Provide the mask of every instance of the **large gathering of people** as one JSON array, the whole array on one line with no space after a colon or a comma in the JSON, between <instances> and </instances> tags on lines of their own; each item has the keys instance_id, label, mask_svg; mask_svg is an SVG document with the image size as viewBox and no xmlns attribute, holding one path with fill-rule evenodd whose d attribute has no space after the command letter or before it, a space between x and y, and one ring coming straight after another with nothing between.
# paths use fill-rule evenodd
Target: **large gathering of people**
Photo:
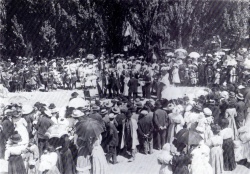
<instances>
[{"instance_id":1,"label":"large gathering of people","mask_svg":"<svg viewBox=\"0 0 250 174\"><path fill-rule=\"evenodd\" d=\"M57 107L55 103L47 103L39 100L33 105L22 103L10 103L1 105L0 148L0 161L8 163L8 169L5 173L14 174L111 174L110 165L119 163L116 155L121 155L127 158L130 163L136 160L136 155L140 153L149 155L160 149L161 155L156 159L161 166L159 174L220 174L224 171L232 171L245 160L245 164L250 163L250 81L250 51L244 48L234 52L226 49L202 55L195 52L188 54L186 50L180 49L168 53L161 59L153 59L149 62L142 56L133 56L127 57L122 54L118 54L108 57L102 56L98 57L88 56L82 59L68 60L61 58L37 62L26 58L19 58L15 63L10 60L1 62L1 84L11 92L42 90L43 92L60 89L83 89L83 94L91 88L97 88L98 96L93 97L92 102L83 97L77 92L73 92L68 105L64 108ZM207 87L207 94L191 98L187 95L170 99L163 95L163 91L171 87L179 88L188 86L192 87L196 86Z\"/></svg>"}]
</instances>

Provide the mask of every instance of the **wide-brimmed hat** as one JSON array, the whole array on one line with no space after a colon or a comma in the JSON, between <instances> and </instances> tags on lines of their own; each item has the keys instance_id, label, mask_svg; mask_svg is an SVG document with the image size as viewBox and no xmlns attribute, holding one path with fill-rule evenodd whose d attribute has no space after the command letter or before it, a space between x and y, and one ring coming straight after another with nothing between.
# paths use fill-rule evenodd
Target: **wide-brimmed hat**
<instances>
[{"instance_id":1,"label":"wide-brimmed hat","mask_svg":"<svg viewBox=\"0 0 250 174\"><path fill-rule=\"evenodd\" d=\"M18 143L22 141L22 139L19 133L18 132L14 132L14 133L10 138L10 139L12 142L17 144Z\"/></svg>"},{"instance_id":2,"label":"wide-brimmed hat","mask_svg":"<svg viewBox=\"0 0 250 174\"><path fill-rule=\"evenodd\" d=\"M71 95L71 97L77 97L79 94L77 92L73 92Z\"/></svg>"},{"instance_id":3,"label":"wide-brimmed hat","mask_svg":"<svg viewBox=\"0 0 250 174\"><path fill-rule=\"evenodd\" d=\"M203 111L203 112L205 115L206 116L211 116L212 115L212 111L208 108L204 108Z\"/></svg>"},{"instance_id":4,"label":"wide-brimmed hat","mask_svg":"<svg viewBox=\"0 0 250 174\"><path fill-rule=\"evenodd\" d=\"M74 118L78 118L84 116L85 114L81 111L77 109L78 110L73 110L72 115L70 115Z\"/></svg>"},{"instance_id":5,"label":"wide-brimmed hat","mask_svg":"<svg viewBox=\"0 0 250 174\"><path fill-rule=\"evenodd\" d=\"M106 102L104 105L105 107L110 108L113 106L113 103L109 102Z\"/></svg>"},{"instance_id":6,"label":"wide-brimmed hat","mask_svg":"<svg viewBox=\"0 0 250 174\"><path fill-rule=\"evenodd\" d=\"M94 105L93 107L92 105L92 110L95 111L99 111L100 109L100 107L96 105Z\"/></svg>"},{"instance_id":7,"label":"wide-brimmed hat","mask_svg":"<svg viewBox=\"0 0 250 174\"><path fill-rule=\"evenodd\" d=\"M239 84L238 89L244 89L246 87L242 85L240 85Z\"/></svg>"},{"instance_id":8,"label":"wide-brimmed hat","mask_svg":"<svg viewBox=\"0 0 250 174\"><path fill-rule=\"evenodd\" d=\"M51 109L55 109L56 107L54 103L51 103L48 108Z\"/></svg>"},{"instance_id":9,"label":"wide-brimmed hat","mask_svg":"<svg viewBox=\"0 0 250 174\"><path fill-rule=\"evenodd\" d=\"M108 112L109 111L105 108L103 108L102 110L101 108L100 114L103 115L107 114Z\"/></svg>"},{"instance_id":10,"label":"wide-brimmed hat","mask_svg":"<svg viewBox=\"0 0 250 174\"><path fill-rule=\"evenodd\" d=\"M240 100L244 100L244 98L243 94L239 93L235 96Z\"/></svg>"},{"instance_id":11,"label":"wide-brimmed hat","mask_svg":"<svg viewBox=\"0 0 250 174\"><path fill-rule=\"evenodd\" d=\"M48 117L52 117L52 114L50 110L49 109L45 109L44 114L48 116Z\"/></svg>"},{"instance_id":12,"label":"wide-brimmed hat","mask_svg":"<svg viewBox=\"0 0 250 174\"><path fill-rule=\"evenodd\" d=\"M147 110L143 110L139 113L144 116L145 116L149 114Z\"/></svg>"},{"instance_id":13,"label":"wide-brimmed hat","mask_svg":"<svg viewBox=\"0 0 250 174\"><path fill-rule=\"evenodd\" d=\"M236 97L235 92L230 91L229 94L230 99L231 98L235 98Z\"/></svg>"},{"instance_id":14,"label":"wide-brimmed hat","mask_svg":"<svg viewBox=\"0 0 250 174\"><path fill-rule=\"evenodd\" d=\"M33 107L30 105L23 105L22 108L22 114L26 115L31 113L33 111Z\"/></svg>"},{"instance_id":15,"label":"wide-brimmed hat","mask_svg":"<svg viewBox=\"0 0 250 174\"><path fill-rule=\"evenodd\" d=\"M111 110L113 113L118 114L120 113L120 109L117 107L113 107Z\"/></svg>"},{"instance_id":16,"label":"wide-brimmed hat","mask_svg":"<svg viewBox=\"0 0 250 174\"><path fill-rule=\"evenodd\" d=\"M136 108L140 108L138 109L143 108L143 106L142 102L136 102L135 104Z\"/></svg>"},{"instance_id":17,"label":"wide-brimmed hat","mask_svg":"<svg viewBox=\"0 0 250 174\"><path fill-rule=\"evenodd\" d=\"M110 113L109 116L110 119L113 119L117 116L113 113Z\"/></svg>"}]
</instances>

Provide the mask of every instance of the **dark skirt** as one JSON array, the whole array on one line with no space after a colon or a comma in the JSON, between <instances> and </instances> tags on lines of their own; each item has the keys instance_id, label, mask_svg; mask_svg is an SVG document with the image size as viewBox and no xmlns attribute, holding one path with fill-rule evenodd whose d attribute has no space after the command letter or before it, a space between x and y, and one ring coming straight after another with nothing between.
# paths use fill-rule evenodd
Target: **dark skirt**
<instances>
[{"instance_id":1,"label":"dark skirt","mask_svg":"<svg viewBox=\"0 0 250 174\"><path fill-rule=\"evenodd\" d=\"M234 144L232 139L231 138L229 139L225 139L224 138L222 147L223 149L223 154L224 166L224 170L227 171L231 171L235 169L236 167L235 157L234 150Z\"/></svg>"},{"instance_id":2,"label":"dark skirt","mask_svg":"<svg viewBox=\"0 0 250 174\"><path fill-rule=\"evenodd\" d=\"M21 155L11 155L9 158L8 170L8 174L26 174L25 166L22 158Z\"/></svg>"}]
</instances>

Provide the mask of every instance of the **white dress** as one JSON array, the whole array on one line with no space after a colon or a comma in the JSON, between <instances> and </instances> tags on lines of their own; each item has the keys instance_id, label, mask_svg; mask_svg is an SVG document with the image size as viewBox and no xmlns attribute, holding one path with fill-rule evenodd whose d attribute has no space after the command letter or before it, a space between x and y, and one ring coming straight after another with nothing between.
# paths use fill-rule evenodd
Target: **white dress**
<instances>
[{"instance_id":1,"label":"white dress","mask_svg":"<svg viewBox=\"0 0 250 174\"><path fill-rule=\"evenodd\" d=\"M17 131L20 135L22 139L22 141L17 144L22 145L26 147L27 147L29 142L29 134L26 127L27 125L27 123L25 119L23 118L22 118L16 122L15 123L15 131Z\"/></svg>"},{"instance_id":2,"label":"white dress","mask_svg":"<svg viewBox=\"0 0 250 174\"><path fill-rule=\"evenodd\" d=\"M125 77L124 82L124 90L123 94L124 96L128 96L128 89L129 91L128 83L130 79L129 77Z\"/></svg>"}]
</instances>

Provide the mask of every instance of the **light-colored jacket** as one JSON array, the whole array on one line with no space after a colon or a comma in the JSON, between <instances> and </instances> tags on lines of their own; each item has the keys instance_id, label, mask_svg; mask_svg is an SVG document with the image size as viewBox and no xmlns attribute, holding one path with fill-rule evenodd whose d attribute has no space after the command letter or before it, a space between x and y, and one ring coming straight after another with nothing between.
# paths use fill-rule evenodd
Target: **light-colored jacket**
<instances>
[{"instance_id":1,"label":"light-colored jacket","mask_svg":"<svg viewBox=\"0 0 250 174\"><path fill-rule=\"evenodd\" d=\"M137 145L139 145L138 137L137 132L138 127L137 123L135 119L131 118L131 123L130 128L131 126L132 143L132 149L135 149ZM124 148L125 144L125 120L123 120L123 125L122 136L121 145L121 149Z\"/></svg>"}]
</instances>

